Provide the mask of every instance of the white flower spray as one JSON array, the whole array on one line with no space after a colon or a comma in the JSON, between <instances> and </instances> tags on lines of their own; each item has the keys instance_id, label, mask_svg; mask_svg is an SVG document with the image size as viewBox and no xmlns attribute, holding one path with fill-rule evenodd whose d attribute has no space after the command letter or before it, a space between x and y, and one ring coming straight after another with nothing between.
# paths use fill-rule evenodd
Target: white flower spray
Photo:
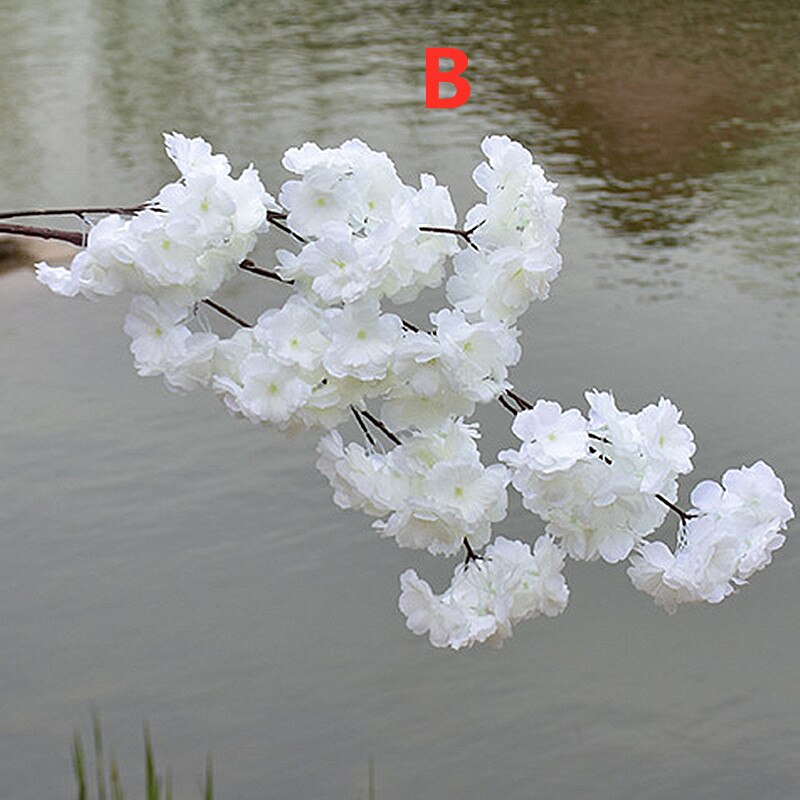
<instances>
[{"instance_id":1,"label":"white flower spray","mask_svg":"<svg viewBox=\"0 0 800 800\"><path fill-rule=\"evenodd\" d=\"M672 614L681 603L720 602L771 562L793 513L780 480L764 462L724 473L721 485L705 480L693 490L689 511L677 507L678 477L691 471L695 439L675 406L664 398L634 414L619 410L610 392L587 392L588 416L550 401L529 402L513 390L508 370L521 359L516 322L534 301L544 301L562 266L558 246L564 202L527 149L505 136L488 136L481 145L486 159L474 169L473 180L486 199L469 210L461 229L449 192L430 175L420 175L419 188L402 183L390 158L355 139L328 150L310 142L286 152L282 165L296 175L278 191L279 205L266 190L252 165L234 180L228 160L202 139L165 135L167 153L182 175L141 207L114 210L91 227L84 247L68 268L37 264L37 278L58 294L96 299L126 291L134 295L124 324L139 375L161 375L171 391L211 388L231 413L282 429L322 428L317 468L330 480L336 505L375 516L374 529L400 546L451 557L466 550L449 587L439 595L411 569L402 574L399 606L410 629L438 647L464 648L481 642L500 646L521 620L562 613L570 595L562 574L566 557L615 563L628 559L631 582ZM265 310L253 326L211 298L214 293L241 271L292 285L293 292L282 307ZM478 422L466 422L478 405L498 401L515 416L511 427L521 446L499 452L497 464L482 463ZM509 484L521 494L523 506L545 522L545 532L532 544L492 536L493 526L506 518ZM385 300L397 307L444 283L448 306L430 315L430 329L424 330L382 307ZM270 269L248 260L259 233L271 226L283 231L296 247L278 250ZM197 325L196 310L201 301L237 325L236 333L225 339ZM671 512L679 519L676 550L649 538ZM352 416L366 443L345 443L337 427ZM49 235L75 241L75 233L29 228L29 235Z\"/></svg>"}]
</instances>

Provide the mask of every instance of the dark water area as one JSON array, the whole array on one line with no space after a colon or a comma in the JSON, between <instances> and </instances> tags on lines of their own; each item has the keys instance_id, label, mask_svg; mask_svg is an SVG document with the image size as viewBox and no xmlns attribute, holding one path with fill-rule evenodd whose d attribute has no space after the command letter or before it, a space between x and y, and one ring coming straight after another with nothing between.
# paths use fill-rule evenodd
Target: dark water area
<instances>
[{"instance_id":1,"label":"dark water area","mask_svg":"<svg viewBox=\"0 0 800 800\"><path fill-rule=\"evenodd\" d=\"M570 607L562 618L522 624L503 651L440 652L408 632L396 607L398 574L410 565L439 586L453 566L378 540L365 517L337 510L313 465L315 436L291 438L229 418L209 396L176 397L134 374L121 324L126 302L85 303L52 296L25 270L7 270L0 283L0 799L70 796L69 737L97 705L131 797L142 787L141 722L148 720L161 762L172 764L178 796L196 796L206 751L214 754L218 797L365 798L368 762L374 760L378 798L632 798L795 798L800 780L800 633L794 528L772 566L719 607L689 608L670 618L632 589L622 569L596 564L569 564ZM175 177L160 143L163 130L204 135L240 169L253 161L273 194L286 176L278 164L285 149L311 139L329 147L355 135L392 155L406 181L427 170L449 185L461 214L478 198L469 178L485 134L505 132L529 145L568 201L562 233L565 265L548 301L523 319L524 357L511 378L524 394L580 406L586 388L613 388L623 408L637 409L665 394L681 407L698 443L695 472L682 488L763 457L781 475L796 506L800 494L800 358L800 6L789 2L376 2L250 2L0 0L0 208L139 203ZM424 49L455 46L468 52L472 98L456 111L425 109ZM227 291L226 304L251 317L278 299L273 288L244 277ZM533 539L542 527L514 501L497 534ZM510 442L502 408L482 413L487 457ZM270 233L257 256L266 266L279 239Z\"/></svg>"}]
</instances>

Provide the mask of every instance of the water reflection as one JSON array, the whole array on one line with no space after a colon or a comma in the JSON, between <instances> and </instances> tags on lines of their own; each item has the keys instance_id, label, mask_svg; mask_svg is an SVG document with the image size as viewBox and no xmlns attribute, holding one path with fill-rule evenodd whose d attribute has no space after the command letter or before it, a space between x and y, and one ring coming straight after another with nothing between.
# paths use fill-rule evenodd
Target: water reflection
<instances>
[{"instance_id":1,"label":"water reflection","mask_svg":"<svg viewBox=\"0 0 800 800\"><path fill-rule=\"evenodd\" d=\"M579 206L618 241L600 265L607 281L661 284L655 264L665 257L676 271L708 261L723 262L713 249L722 241L752 260L762 285L794 289L797 235L796 134L800 116L800 8L791 3L730 0L707 5L678 0L658 5L638 0L610 4L577 0L555 4L493 0L484 3L288 2L265 4L246 0L90 2L63 16L43 0L6 9L4 26L16 34L0 54L0 73L9 86L0 94L2 147L21 156L0 166L0 175L9 189L25 184L57 137L61 155L68 158L91 146L94 175L105 175L117 202L121 185L151 189L170 176L155 130L202 132L224 150L245 153L268 170L285 147L297 140L357 132L380 143L380 134L400 124L411 139L455 147L478 130L505 130L532 145ZM422 105L423 48L444 43L464 48L471 58L472 101L457 112L426 113ZM70 125L67 143L62 128L47 130L53 115ZM63 173L64 158L40 166ZM733 276L743 288L754 274ZM616 275L614 264L626 262L626 273ZM33 54L42 40L49 52Z\"/></svg>"},{"instance_id":2,"label":"water reflection","mask_svg":"<svg viewBox=\"0 0 800 800\"><path fill-rule=\"evenodd\" d=\"M545 106L548 120L566 134L557 149L573 151L582 172L599 174L619 183L648 179L662 186L668 180L725 169L730 146L756 139L763 132L750 124L800 116L800 89L796 80L800 59L797 37L800 32L800 10L792 4L772 2L755 4L730 0L706 5L675 0L659 5L631 0L622 3L570 2L547 6L529 3L499 3L487 13L488 22L479 26L488 38L482 47L479 35L470 44L479 61L485 53L503 67L498 100L518 112Z\"/></svg>"},{"instance_id":3,"label":"water reflection","mask_svg":"<svg viewBox=\"0 0 800 800\"><path fill-rule=\"evenodd\" d=\"M765 164L797 170L796 125L800 117L800 47L800 7L778 1L755 4L734 0L705 5L679 0L660 4L632 1L612 4L596 2L536 3L488 3L473 12L464 11L459 33L468 38L469 53L493 88L481 95L481 102L507 114L509 127L536 146L560 172L576 175L578 198L606 227L648 250L689 246L710 236L718 238L717 189L724 184L726 218L760 219L771 231L762 248L746 248L754 262L776 266L793 277L798 232L795 181L762 180ZM758 201L744 199L754 191ZM543 119L553 136L543 131Z\"/></svg>"}]
</instances>

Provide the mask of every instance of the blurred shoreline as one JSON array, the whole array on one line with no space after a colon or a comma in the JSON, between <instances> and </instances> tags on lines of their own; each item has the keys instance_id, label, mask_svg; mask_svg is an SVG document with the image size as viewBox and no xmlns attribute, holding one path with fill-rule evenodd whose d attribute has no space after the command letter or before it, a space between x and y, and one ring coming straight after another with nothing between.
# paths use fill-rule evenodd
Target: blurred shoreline
<instances>
[{"instance_id":1,"label":"blurred shoreline","mask_svg":"<svg viewBox=\"0 0 800 800\"><path fill-rule=\"evenodd\" d=\"M33 268L34 264L40 261L44 261L55 264L68 263L74 255L77 249L73 246L62 242L45 240L22 236L2 235L0 239L0 276L23 268Z\"/></svg>"}]
</instances>

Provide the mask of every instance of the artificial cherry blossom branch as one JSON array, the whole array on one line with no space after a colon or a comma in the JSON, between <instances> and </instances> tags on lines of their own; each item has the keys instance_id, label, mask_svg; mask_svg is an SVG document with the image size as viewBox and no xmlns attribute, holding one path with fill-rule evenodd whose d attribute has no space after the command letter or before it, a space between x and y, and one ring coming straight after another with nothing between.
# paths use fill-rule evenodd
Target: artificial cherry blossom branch
<instances>
[{"instance_id":1,"label":"artificial cherry blossom branch","mask_svg":"<svg viewBox=\"0 0 800 800\"><path fill-rule=\"evenodd\" d=\"M84 237L82 233L55 229L5 223L0 223L0 231L33 237L65 241L79 246L83 244ZM7 212L0 215L0 219L12 217L56 215L100 213L134 213L149 206L143 205L126 209L76 209L44 210L20 212ZM283 283L292 285L293 281L285 281L278 273L258 267L248 258L238 264L242 270ZM202 302L230 320L243 327L250 328L254 326L216 302L206 298ZM383 422L366 410L363 415L379 429L396 445L402 444L401 440L385 426ZM695 516L679 507L660 494L655 494L655 498L672 511L677 514L683 523ZM427 226L421 226L420 230L428 232L449 233L461 235L471 244L469 236L478 226L465 231ZM509 388L504 394L517 404L520 410L528 410L534 408L530 402ZM275 216L269 221L299 240L304 241L287 226L280 224L280 220L286 216L269 211ZM365 426L358 411L353 407L355 418L370 442L374 446L374 439L365 430ZM501 394L497 400L513 414L519 413ZM589 438L611 444L608 439L589 432ZM409 330L418 332L419 328L404 320L403 324ZM599 454L608 463L612 462L606 455Z\"/></svg>"},{"instance_id":2,"label":"artificial cherry blossom branch","mask_svg":"<svg viewBox=\"0 0 800 800\"><path fill-rule=\"evenodd\" d=\"M590 416L543 399L533 404L507 386L508 368L521 359L516 322L534 300L544 300L562 265L557 243L564 203L525 147L504 136L488 136L481 146L486 159L472 174L486 201L471 208L461 229L449 192L430 175L421 176L419 189L403 184L390 159L355 138L330 151L311 143L287 151L282 164L299 177L283 184L277 205L252 167L233 178L228 160L203 140L165 134L166 150L182 176L161 190L141 216L130 220L114 212L83 233L4 223L0 230L87 245L68 267L37 264L37 279L60 295L95 299L128 290L135 295L124 325L139 374L163 376L167 386L186 391L203 386L220 396L228 410L258 424L329 429L318 445L318 467L332 482L335 504L379 517L374 527L401 545L451 557L466 548L466 565L483 558L480 569L456 568L450 589L438 596L411 569L402 574L400 606L412 631L453 649L508 638L514 623L542 614L554 617L566 607L569 591L561 574L565 557L616 563L631 556L631 581L671 612L682 602L719 601L769 562L793 513L779 478L763 463L725 473L721 486L703 481L692 493L692 511L683 511L668 498L677 496L677 476L689 473L695 444L676 407L665 399L634 414L618 410L611 393L589 392ZM283 306L265 311L254 326L210 298L240 270L295 286ZM515 418L511 429L524 444L498 453L496 464L482 465L477 422L467 422L477 403L495 397ZM492 536L492 525L506 518L509 481L547 528L533 545ZM430 315L433 331L424 331L381 308L383 298L400 305L444 281L448 306ZM304 245L297 254L278 251L275 271L259 267L248 258L267 223ZM241 328L231 337L190 330L186 320L200 301ZM682 518L677 551L646 539L668 516L661 504ZM345 419L349 408L369 447L346 445L334 426ZM365 407L380 397L387 424ZM472 238L479 225L486 225L480 253ZM97 209L65 209L83 219ZM377 431L396 447L379 448Z\"/></svg>"}]
</instances>

